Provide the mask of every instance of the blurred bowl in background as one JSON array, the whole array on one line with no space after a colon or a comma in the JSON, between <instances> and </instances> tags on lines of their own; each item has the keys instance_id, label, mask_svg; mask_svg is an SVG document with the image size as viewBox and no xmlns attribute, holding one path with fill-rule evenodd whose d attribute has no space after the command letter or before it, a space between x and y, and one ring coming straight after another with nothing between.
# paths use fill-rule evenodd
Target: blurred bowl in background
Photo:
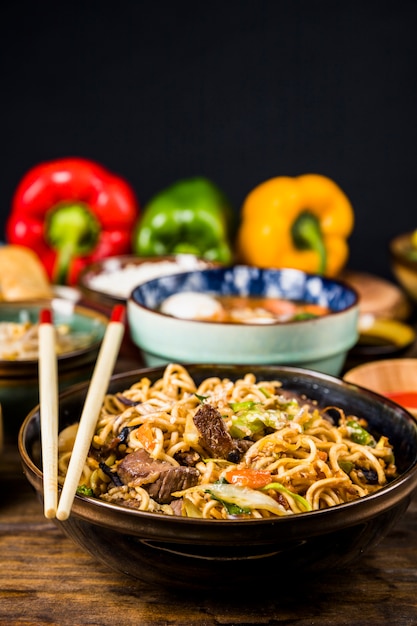
<instances>
[{"instance_id":1,"label":"blurred bowl in background","mask_svg":"<svg viewBox=\"0 0 417 626\"><path fill-rule=\"evenodd\" d=\"M2 407L0 403L0 453L1 453L3 449L4 439L4 433L3 420L3 416Z\"/></svg>"},{"instance_id":2,"label":"blurred bowl in background","mask_svg":"<svg viewBox=\"0 0 417 626\"><path fill-rule=\"evenodd\" d=\"M0 345L0 399L3 409L4 430L12 432L16 431L24 417L39 402L38 385L37 326L41 309L46 306L45 302L31 302L7 303L1 302L0 307L0 327L5 338L11 326L14 333L23 334L15 346L4 340ZM54 325L62 331L62 348L66 350L58 355L58 367L59 385L61 390L77 382L86 380L90 377L108 321L105 315L78 305L70 300L56 298L46 304L51 307ZM31 350L26 355L30 358L24 358L16 350L26 345Z\"/></svg>"},{"instance_id":3,"label":"blurred bowl in background","mask_svg":"<svg viewBox=\"0 0 417 626\"><path fill-rule=\"evenodd\" d=\"M78 288L66 285L52 285L53 295L54 293L54 298L58 298L71 301L75 303L79 302L81 298L81 292Z\"/></svg>"},{"instance_id":4,"label":"blurred bowl in background","mask_svg":"<svg viewBox=\"0 0 417 626\"><path fill-rule=\"evenodd\" d=\"M364 272L355 272L347 270L341 274L340 278L357 291L359 298L359 306L360 316L371 317L385 319L406 320L409 316L411 312L411 305L408 298L402 289L392 282L381 277Z\"/></svg>"},{"instance_id":5,"label":"blurred bowl in background","mask_svg":"<svg viewBox=\"0 0 417 626\"><path fill-rule=\"evenodd\" d=\"M349 359L366 360L399 356L405 353L413 344L416 338L416 332L412 325L393 319L388 319L375 317L371 315L360 315L359 320L359 340L349 353Z\"/></svg>"},{"instance_id":6,"label":"blurred bowl in background","mask_svg":"<svg viewBox=\"0 0 417 626\"><path fill-rule=\"evenodd\" d=\"M345 361L348 350L356 343L358 336L358 297L356 291L343 282L291 269L263 269L255 267L238 265L231 267L219 267L160 277L140 285L134 289L128 301L128 319L130 332L133 342L141 349L146 365L152 366L169 362L220 363L287 364L300 366L332 374L339 374ZM249 296L282 299L293 302L306 302L329 307L330 313L301 320L269 323L238 323L205 321L173 317L160 312L161 304L172 294L196 292L213 296Z\"/></svg>"},{"instance_id":7,"label":"blurred bowl in background","mask_svg":"<svg viewBox=\"0 0 417 626\"><path fill-rule=\"evenodd\" d=\"M89 265L79 274L78 285L85 301L94 303L106 308L112 307L116 304L125 303L133 289L139 284L162 275L170 274L213 266L214 264L201 259L191 254L180 254L176 255L148 257L141 257L133 255L112 256Z\"/></svg>"},{"instance_id":8,"label":"blurred bowl in background","mask_svg":"<svg viewBox=\"0 0 417 626\"><path fill-rule=\"evenodd\" d=\"M405 408L417 419L417 358L396 358L373 361L359 365L347 371L343 378L346 381L371 390L392 399Z\"/></svg>"},{"instance_id":9,"label":"blurred bowl in background","mask_svg":"<svg viewBox=\"0 0 417 626\"><path fill-rule=\"evenodd\" d=\"M400 285L413 301L417 303L417 249L412 241L413 233L409 232L397 236L390 241L389 248L392 272Z\"/></svg>"},{"instance_id":10,"label":"blurred bowl in background","mask_svg":"<svg viewBox=\"0 0 417 626\"><path fill-rule=\"evenodd\" d=\"M340 277L357 291L359 298L359 337L357 343L349 352L347 366L352 367L366 360L384 358L403 355L414 342L416 335L414 328L405 321L409 318L412 311L412 305L408 296L402 288L392 282L368 273L345 271Z\"/></svg>"}]
</instances>

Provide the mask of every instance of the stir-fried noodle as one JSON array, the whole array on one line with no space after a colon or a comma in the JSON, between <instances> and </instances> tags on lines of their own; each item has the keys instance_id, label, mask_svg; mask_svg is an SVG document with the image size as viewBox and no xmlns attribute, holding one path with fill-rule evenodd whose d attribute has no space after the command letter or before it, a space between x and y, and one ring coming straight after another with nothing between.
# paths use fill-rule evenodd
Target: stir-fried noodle
<instances>
[{"instance_id":1,"label":"stir-fried noodle","mask_svg":"<svg viewBox=\"0 0 417 626\"><path fill-rule=\"evenodd\" d=\"M257 380L251 372L236 381L214 377L206 379L197 386L185 367L170 363L160 379L153 383L145 377L123 392L106 396L80 482L79 492L111 502L151 512L213 519L240 518L244 519L287 515L325 508L357 499L379 489L396 475L393 449L385 436L375 437L366 430L366 423L336 407L319 408L308 399L290 395L282 389L279 381ZM76 423L59 434L59 468L61 483L66 473L77 428Z\"/></svg>"},{"instance_id":2,"label":"stir-fried noodle","mask_svg":"<svg viewBox=\"0 0 417 626\"><path fill-rule=\"evenodd\" d=\"M39 341L38 336L39 324L26 321L24 322L0 322L0 359L9 361L26 360L37 360L39 355ZM93 338L92 333L82 332L75 332L66 324L59 324L54 326L55 334L55 341L56 353L59 355L86 348L90 345Z\"/></svg>"}]
</instances>

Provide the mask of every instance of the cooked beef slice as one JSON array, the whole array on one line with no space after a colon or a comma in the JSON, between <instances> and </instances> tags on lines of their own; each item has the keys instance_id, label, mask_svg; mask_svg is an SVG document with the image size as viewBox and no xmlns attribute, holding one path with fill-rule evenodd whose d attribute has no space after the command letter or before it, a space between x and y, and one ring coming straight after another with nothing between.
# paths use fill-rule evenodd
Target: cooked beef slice
<instances>
[{"instance_id":1,"label":"cooked beef slice","mask_svg":"<svg viewBox=\"0 0 417 626\"><path fill-rule=\"evenodd\" d=\"M140 449L127 455L119 465L117 470L117 474L124 485L140 486L147 490L151 497L160 504L168 504L174 499L171 494L176 491L181 491L197 484L199 473L195 468L182 466L174 466L167 462L154 460L145 449Z\"/></svg>"},{"instance_id":2,"label":"cooked beef slice","mask_svg":"<svg viewBox=\"0 0 417 626\"><path fill-rule=\"evenodd\" d=\"M227 430L225 423L220 412L214 407L207 403L203 403L199 408L194 416L194 422L198 430L202 447L214 458L219 458L226 459L232 462L238 462L248 447L242 446L241 443L233 439Z\"/></svg>"},{"instance_id":3,"label":"cooked beef slice","mask_svg":"<svg viewBox=\"0 0 417 626\"><path fill-rule=\"evenodd\" d=\"M174 454L174 458L180 465L194 467L201 459L199 453L193 450L187 451L180 451Z\"/></svg>"}]
</instances>

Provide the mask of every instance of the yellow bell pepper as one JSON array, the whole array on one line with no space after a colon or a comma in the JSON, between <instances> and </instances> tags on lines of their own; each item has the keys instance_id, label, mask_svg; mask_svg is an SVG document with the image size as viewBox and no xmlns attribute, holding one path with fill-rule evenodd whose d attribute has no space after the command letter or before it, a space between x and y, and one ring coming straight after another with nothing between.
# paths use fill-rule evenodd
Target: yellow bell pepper
<instances>
[{"instance_id":1,"label":"yellow bell pepper","mask_svg":"<svg viewBox=\"0 0 417 626\"><path fill-rule=\"evenodd\" d=\"M290 267L327 276L337 276L347 262L349 251L347 240L353 229L354 221L354 214L352 206L348 198L335 182L325 176L316 174L306 174L296 177L279 176L268 180L253 189L244 200L237 237L237 253L241 262L261 267Z\"/></svg>"}]
</instances>

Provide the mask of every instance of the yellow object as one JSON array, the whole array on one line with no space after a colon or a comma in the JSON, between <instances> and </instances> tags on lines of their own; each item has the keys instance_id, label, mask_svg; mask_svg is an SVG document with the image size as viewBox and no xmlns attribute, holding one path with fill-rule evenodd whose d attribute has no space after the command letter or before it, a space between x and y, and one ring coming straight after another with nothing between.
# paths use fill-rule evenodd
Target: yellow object
<instances>
[{"instance_id":1,"label":"yellow object","mask_svg":"<svg viewBox=\"0 0 417 626\"><path fill-rule=\"evenodd\" d=\"M378 339L394 345L399 348L409 345L415 340L416 334L412 327L399 321L391 319L374 318L370 315L364 315L359 317L359 330L362 341L369 339Z\"/></svg>"},{"instance_id":2,"label":"yellow object","mask_svg":"<svg viewBox=\"0 0 417 626\"><path fill-rule=\"evenodd\" d=\"M347 262L349 251L347 240L353 229L354 221L354 210L348 198L335 182L325 176L316 174L306 174L296 177L281 176L269 179L252 190L245 199L242 208L241 222L237 236L238 255L241 261L250 265L279 268L290 267L313 273L318 273L328 276L336 276Z\"/></svg>"}]
</instances>

